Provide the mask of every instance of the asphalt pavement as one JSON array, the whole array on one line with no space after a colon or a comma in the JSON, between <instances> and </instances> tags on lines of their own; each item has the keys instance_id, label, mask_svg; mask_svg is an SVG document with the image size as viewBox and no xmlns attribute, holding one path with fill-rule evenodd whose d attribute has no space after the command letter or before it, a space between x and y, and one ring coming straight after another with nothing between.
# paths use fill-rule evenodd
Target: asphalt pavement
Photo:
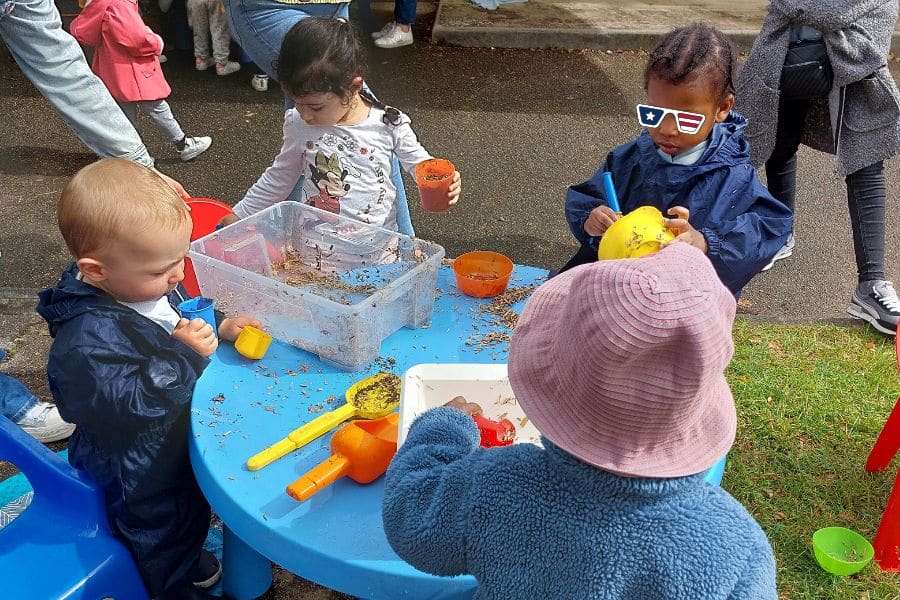
<instances>
[{"instance_id":1,"label":"asphalt pavement","mask_svg":"<svg viewBox=\"0 0 900 600\"><path fill-rule=\"evenodd\" d=\"M452 159L464 179L460 204L447 214L431 215L420 209L414 185L409 188L416 235L442 244L450 258L473 248L503 251L516 262L548 268L560 267L576 249L563 213L566 187L589 178L609 150L639 134L633 106L643 99L642 76L645 55L638 51L451 47L429 43L435 5L421 4L415 45L386 51L369 43L368 83L382 99L408 113L422 142L434 155ZM55 224L55 204L68 177L96 158L84 147L0 48L0 95L4 109L0 133L0 346L11 352L2 369L21 377L48 400L44 370L49 338L42 320L33 313L35 291L53 284L69 258ZM276 85L264 94L251 89L249 68L229 77L195 71L189 51L171 52L164 69L173 92L168 102L188 135L212 135L213 147L192 163L182 163L159 131L145 118L139 128L161 170L179 180L195 196L212 196L235 204L270 163L280 148L284 101ZM795 256L756 277L745 290L740 307L741 317L779 322L849 322L844 310L856 280L844 182L835 172L833 157L805 149L801 150ZM897 234L900 167L894 158L885 164L888 184L887 277L899 278L900 238ZM272 592L271 598L329 598L332 593L319 588L295 588L303 591ZM375 3L375 18L358 18L366 27L379 26L388 18L392 4ZM284 590L294 589L296 582L284 574ZM896 79L900 64L890 63Z\"/></svg>"}]
</instances>

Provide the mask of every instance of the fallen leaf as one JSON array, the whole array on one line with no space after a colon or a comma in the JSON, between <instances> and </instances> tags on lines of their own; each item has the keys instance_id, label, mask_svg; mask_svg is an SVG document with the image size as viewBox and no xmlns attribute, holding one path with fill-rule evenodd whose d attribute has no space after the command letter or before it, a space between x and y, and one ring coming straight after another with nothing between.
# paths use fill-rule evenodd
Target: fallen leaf
<instances>
[{"instance_id":1,"label":"fallen leaf","mask_svg":"<svg viewBox=\"0 0 900 600\"><path fill-rule=\"evenodd\" d=\"M783 521L787 519L787 516L782 512L778 512L774 513L773 518L776 521Z\"/></svg>"}]
</instances>

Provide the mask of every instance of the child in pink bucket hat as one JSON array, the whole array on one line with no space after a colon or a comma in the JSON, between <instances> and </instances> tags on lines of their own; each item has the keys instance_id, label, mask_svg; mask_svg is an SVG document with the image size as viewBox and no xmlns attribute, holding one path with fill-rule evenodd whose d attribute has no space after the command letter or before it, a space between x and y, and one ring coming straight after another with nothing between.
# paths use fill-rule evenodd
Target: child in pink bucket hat
<instances>
[{"instance_id":1,"label":"child in pink bucket hat","mask_svg":"<svg viewBox=\"0 0 900 600\"><path fill-rule=\"evenodd\" d=\"M678 241L651 257L596 262L564 272L538 288L526 305L513 334L508 374L518 402L542 434L543 448L530 444L480 449L478 429L466 413L480 410L472 403L433 409L418 417L387 472L383 510L384 529L395 552L418 569L438 575L473 574L479 583L477 598L634 598L649 599L776 598L774 554L763 531L750 514L724 490L703 480L707 470L729 451L734 439L737 416L724 372L733 353L731 328L735 312L735 298L722 284L707 256L697 249Z\"/></svg>"}]
</instances>

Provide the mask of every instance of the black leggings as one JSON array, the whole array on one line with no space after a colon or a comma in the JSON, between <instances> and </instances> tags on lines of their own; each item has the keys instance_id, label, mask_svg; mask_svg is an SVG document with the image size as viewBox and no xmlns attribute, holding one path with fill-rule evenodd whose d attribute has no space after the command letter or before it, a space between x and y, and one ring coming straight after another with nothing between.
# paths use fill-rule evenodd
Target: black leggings
<instances>
[{"instance_id":1,"label":"black leggings","mask_svg":"<svg viewBox=\"0 0 900 600\"><path fill-rule=\"evenodd\" d=\"M884 257L886 188L882 160L848 175L846 181L849 210L859 282L884 279ZM794 211L796 190L796 153L800 143L809 106L809 100L796 101L785 101L780 103L775 147L771 156L765 165L769 191Z\"/></svg>"}]
</instances>

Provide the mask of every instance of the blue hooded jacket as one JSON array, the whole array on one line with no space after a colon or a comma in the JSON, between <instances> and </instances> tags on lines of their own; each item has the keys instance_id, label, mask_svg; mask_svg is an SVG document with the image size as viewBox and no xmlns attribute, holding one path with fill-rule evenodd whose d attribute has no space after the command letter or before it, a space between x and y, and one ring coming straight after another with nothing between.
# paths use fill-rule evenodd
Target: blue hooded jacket
<instances>
[{"instance_id":1,"label":"blue hooded jacket","mask_svg":"<svg viewBox=\"0 0 900 600\"><path fill-rule=\"evenodd\" d=\"M76 279L78 272L74 264L66 270L56 287L42 291L37 309L48 324L53 340L48 361L49 386L63 419L77 426L69 441L69 463L89 474L103 489L111 527L132 552L151 597L184 580L196 562L209 528L210 509L194 478L188 452L190 402L196 381L209 361L154 322L118 302L102 290ZM174 303L187 298L176 290L169 299Z\"/></svg>"},{"instance_id":2,"label":"blue hooded jacket","mask_svg":"<svg viewBox=\"0 0 900 600\"><path fill-rule=\"evenodd\" d=\"M543 438L544 450L529 443L490 449L479 448L479 434L472 418L453 408L435 408L418 417L386 473L383 513L385 536L398 555L418 569L438 575L473 574L478 581L478 599L614 599L627 600L711 599L777 600L774 555L765 534L750 514L722 489L704 481L705 472L685 477L656 479L620 477L580 461Z\"/></svg>"},{"instance_id":3,"label":"blue hooded jacket","mask_svg":"<svg viewBox=\"0 0 900 600\"><path fill-rule=\"evenodd\" d=\"M607 204L602 185L602 173L611 172L622 212L627 213L643 205L656 206L665 216L670 207L683 206L690 211L689 223L706 237L709 257L723 283L737 296L745 285L764 267L784 244L793 227L793 213L788 207L773 197L759 179L749 160L749 145L741 136L748 121L733 111L726 121L713 127L708 146L699 161L692 165L680 165L668 162L661 157L645 129L637 139L615 148L591 180L569 187L566 200L566 216L573 233L583 246L589 246L588 236L584 231L584 224L593 208Z\"/></svg>"}]
</instances>

